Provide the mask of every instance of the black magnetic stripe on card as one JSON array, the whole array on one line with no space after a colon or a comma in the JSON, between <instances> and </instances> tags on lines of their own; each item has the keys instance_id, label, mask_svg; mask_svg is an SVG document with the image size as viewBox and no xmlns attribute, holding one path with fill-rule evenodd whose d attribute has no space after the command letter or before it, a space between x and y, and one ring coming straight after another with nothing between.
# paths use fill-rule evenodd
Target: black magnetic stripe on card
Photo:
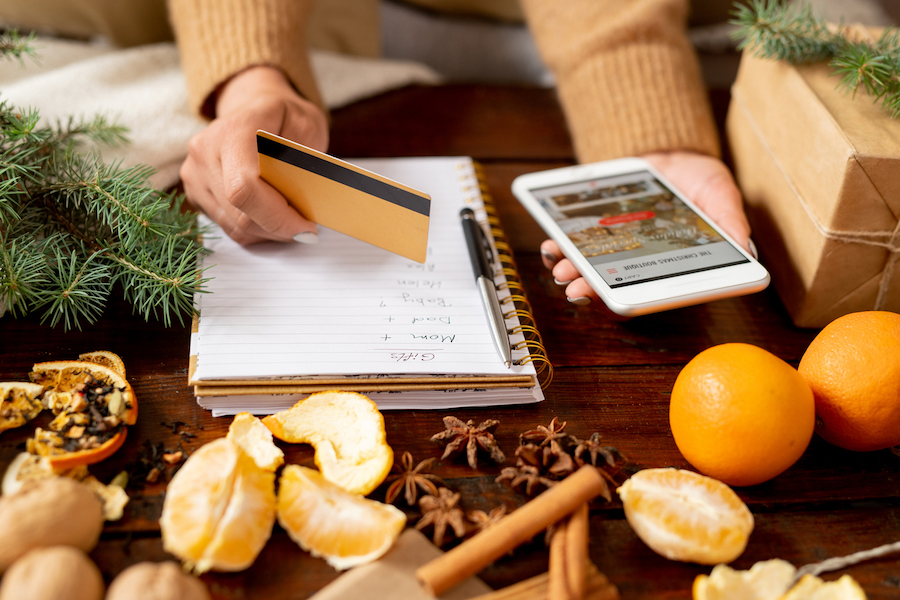
<instances>
[{"instance_id":1,"label":"black magnetic stripe on card","mask_svg":"<svg viewBox=\"0 0 900 600\"><path fill-rule=\"evenodd\" d=\"M262 136L257 136L258 152L272 158L318 175L426 216L430 214L430 200L353 170L273 141Z\"/></svg>"}]
</instances>

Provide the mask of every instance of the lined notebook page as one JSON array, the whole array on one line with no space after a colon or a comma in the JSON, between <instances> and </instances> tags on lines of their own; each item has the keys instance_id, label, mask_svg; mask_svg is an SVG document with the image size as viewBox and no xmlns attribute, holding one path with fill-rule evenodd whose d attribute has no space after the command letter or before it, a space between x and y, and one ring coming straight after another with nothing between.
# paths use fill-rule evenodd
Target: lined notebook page
<instances>
[{"instance_id":1,"label":"lined notebook page","mask_svg":"<svg viewBox=\"0 0 900 600\"><path fill-rule=\"evenodd\" d=\"M469 205L482 223L486 220L472 163L469 158L419 158L355 160L354 164L432 195L427 260L423 265L320 226L318 244L264 243L242 248L218 230L203 242L213 253L204 258L210 294L199 294L199 329L192 342L192 353L197 357L194 381L312 376L469 375L535 375L531 363L506 369L496 351L476 286L459 217L460 209ZM514 360L525 358L527 351L513 351ZM510 337L513 344L524 340L520 334ZM500 291L501 304L509 292ZM508 328L518 324L509 319Z\"/></svg>"}]
</instances>

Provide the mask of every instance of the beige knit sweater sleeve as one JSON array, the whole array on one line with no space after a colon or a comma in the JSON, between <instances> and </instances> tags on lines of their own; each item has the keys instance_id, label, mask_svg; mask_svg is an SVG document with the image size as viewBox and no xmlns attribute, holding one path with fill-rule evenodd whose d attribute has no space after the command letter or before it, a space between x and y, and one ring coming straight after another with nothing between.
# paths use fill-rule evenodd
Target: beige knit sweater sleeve
<instances>
[{"instance_id":1,"label":"beige knit sweater sleeve","mask_svg":"<svg viewBox=\"0 0 900 600\"><path fill-rule=\"evenodd\" d=\"M168 0L170 18L176 37L187 82L190 104L195 111L208 117L214 117L214 92L233 75L246 68L257 65L271 65L280 68L303 96L322 107L322 102L308 58L305 35L306 27L313 0Z\"/></svg>"},{"instance_id":2,"label":"beige knit sweater sleeve","mask_svg":"<svg viewBox=\"0 0 900 600\"><path fill-rule=\"evenodd\" d=\"M556 76L558 93L566 115L578 159L586 162L672 149L689 150L715 156L719 154L718 138L696 56L685 33L688 0L522 0L528 20L544 59Z\"/></svg>"}]
</instances>

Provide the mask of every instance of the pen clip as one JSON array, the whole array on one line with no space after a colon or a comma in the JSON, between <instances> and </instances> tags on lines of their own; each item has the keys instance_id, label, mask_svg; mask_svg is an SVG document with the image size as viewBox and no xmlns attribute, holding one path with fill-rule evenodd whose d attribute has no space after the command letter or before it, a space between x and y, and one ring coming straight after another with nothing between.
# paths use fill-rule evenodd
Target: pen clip
<instances>
[{"instance_id":1,"label":"pen clip","mask_svg":"<svg viewBox=\"0 0 900 600\"><path fill-rule=\"evenodd\" d=\"M491 278L496 273L497 263L496 263L494 250L488 238L481 225L476 221L479 237L481 241L482 249L491 272Z\"/></svg>"},{"instance_id":2,"label":"pen clip","mask_svg":"<svg viewBox=\"0 0 900 600\"><path fill-rule=\"evenodd\" d=\"M494 256L494 250L483 228L475 218L474 212L469 208L464 208L460 213L466 233L469 252L475 273L486 277L493 283L496 270L496 264Z\"/></svg>"}]
</instances>

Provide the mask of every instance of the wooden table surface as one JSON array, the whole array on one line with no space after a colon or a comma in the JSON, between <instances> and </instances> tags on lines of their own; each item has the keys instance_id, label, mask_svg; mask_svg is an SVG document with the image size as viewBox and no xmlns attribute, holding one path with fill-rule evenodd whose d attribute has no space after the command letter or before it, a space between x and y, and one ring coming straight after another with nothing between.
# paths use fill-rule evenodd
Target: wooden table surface
<instances>
[{"instance_id":1,"label":"wooden table surface","mask_svg":"<svg viewBox=\"0 0 900 600\"><path fill-rule=\"evenodd\" d=\"M481 161L556 374L541 404L500 408L386 412L387 439L397 455L409 450L416 460L439 456L442 449L428 439L443 428L441 418L449 413L465 420L499 419L497 438L509 456L517 446L519 433L558 418L572 434L585 438L595 431L629 458L626 471L665 466L690 468L675 446L668 425L668 398L677 374L687 361L707 347L724 342L756 343L795 366L816 332L794 328L774 290L617 323L593 308L571 306L541 263L537 248L544 235L510 194L510 182L519 174L573 163L572 149L554 93L546 88L463 86L406 88L334 112L331 152L340 157L433 155L469 155ZM815 438L797 465L768 483L736 490L755 515L756 525L746 551L732 566L747 569L756 561L778 557L800 565L900 540L900 459L888 450L864 454L842 451ZM38 318L0 318L0 380L24 380L35 361L70 358L88 350L107 349L122 355L139 401L140 417L121 451L91 471L105 481L156 448L192 450L226 433L230 419L215 418L197 405L187 384L189 328L144 322L116 300L96 325L69 334L40 325ZM616 500L591 504L590 557L627 598L690 598L693 579L711 568L669 561L655 554L636 537ZM271 539L251 569L239 573L203 575L214 598L306 598L338 575L332 568L298 548L277 525ZM98 547L91 554L107 580L137 561L171 559L162 549L158 524L167 481L165 476L157 483L134 486L123 520L107 524ZM512 510L527 498L494 480L501 468L484 460L475 471L460 460L439 461L434 471L462 495L462 507L489 509L503 502ZM547 569L547 549L539 538L480 573L496 589ZM895 555L848 568L872 599L900 598L900 563ZM34 425L0 434L0 468L20 452ZM283 445L288 461L313 466L310 447ZM410 525L421 516L410 508ZM385 485L371 495L384 499Z\"/></svg>"}]
</instances>

